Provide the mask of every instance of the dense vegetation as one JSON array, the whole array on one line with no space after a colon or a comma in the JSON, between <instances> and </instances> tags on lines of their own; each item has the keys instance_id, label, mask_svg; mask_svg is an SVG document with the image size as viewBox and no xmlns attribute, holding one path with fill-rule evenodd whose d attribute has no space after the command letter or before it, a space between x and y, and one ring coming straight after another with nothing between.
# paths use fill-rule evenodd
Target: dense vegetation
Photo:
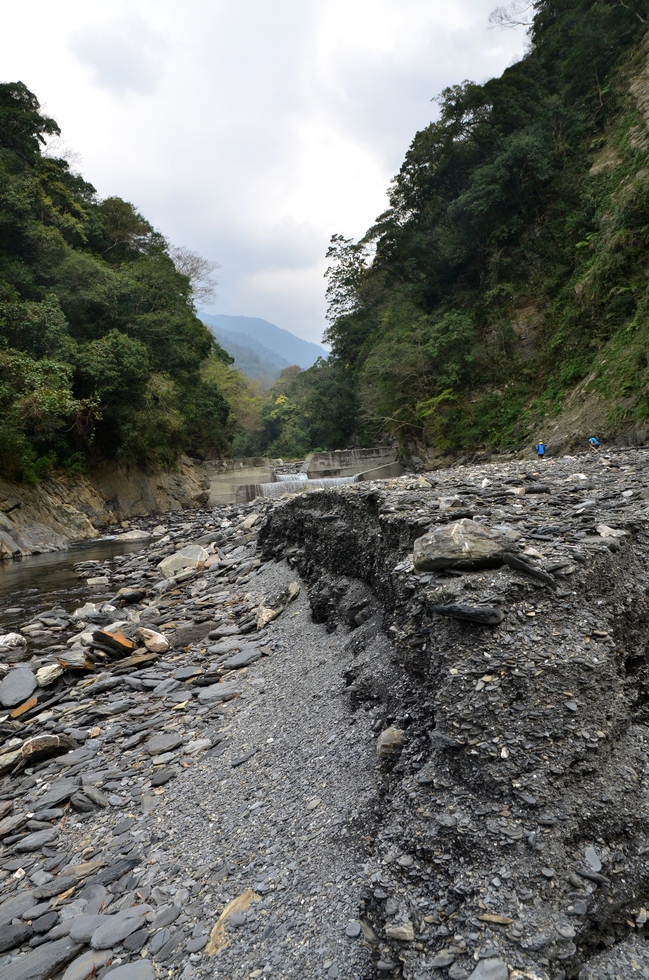
<instances>
[{"instance_id":1,"label":"dense vegetation","mask_svg":"<svg viewBox=\"0 0 649 980\"><path fill-rule=\"evenodd\" d=\"M649 144L649 77L643 38L647 30L646 10L640 0L536 0L526 57L483 85L465 82L441 93L439 119L417 134L391 187L390 206L359 243L335 235L330 251L329 285L331 358L294 377L280 379L265 409L264 432L258 446L298 454L308 447L343 447L352 438L369 441L386 434L407 446L470 447L519 443L533 434L530 425L559 411L576 383L586 378L585 396L598 395L608 403L611 428L649 415L649 171L646 167Z\"/></svg>"},{"instance_id":2,"label":"dense vegetation","mask_svg":"<svg viewBox=\"0 0 649 980\"><path fill-rule=\"evenodd\" d=\"M99 200L93 187L70 170L66 161L42 153L49 136L59 133L55 121L42 115L36 98L22 83L0 84L0 473L14 479L34 479L57 465L83 467L99 460L116 459L148 465L171 464L182 450L198 456L229 449L229 404L214 377L217 364L226 378L229 359L194 313L191 276L177 270L165 239L128 203L116 197Z\"/></svg>"}]
</instances>

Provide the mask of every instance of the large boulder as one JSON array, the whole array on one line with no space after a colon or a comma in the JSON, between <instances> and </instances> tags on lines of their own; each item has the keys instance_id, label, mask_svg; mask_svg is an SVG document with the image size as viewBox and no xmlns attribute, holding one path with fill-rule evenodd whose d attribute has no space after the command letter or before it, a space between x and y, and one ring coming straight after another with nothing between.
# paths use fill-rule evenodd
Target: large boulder
<instances>
[{"instance_id":1,"label":"large boulder","mask_svg":"<svg viewBox=\"0 0 649 980\"><path fill-rule=\"evenodd\" d=\"M435 571L447 569L469 570L499 566L503 564L505 554L511 552L514 546L513 535L491 529L469 519L462 519L450 524L437 527L414 541L413 558L414 567L418 571Z\"/></svg>"}]
</instances>

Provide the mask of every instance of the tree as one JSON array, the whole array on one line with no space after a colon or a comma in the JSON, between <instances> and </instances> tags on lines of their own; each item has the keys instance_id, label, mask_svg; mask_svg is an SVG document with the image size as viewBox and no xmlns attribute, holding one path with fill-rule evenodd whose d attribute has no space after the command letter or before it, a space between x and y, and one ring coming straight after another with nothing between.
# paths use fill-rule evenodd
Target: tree
<instances>
[{"instance_id":1,"label":"tree","mask_svg":"<svg viewBox=\"0 0 649 980\"><path fill-rule=\"evenodd\" d=\"M217 262L209 260L184 246L175 246L170 249L170 254L177 271L189 279L191 294L194 304L206 302L214 298L216 294L215 290L218 283L213 277L215 272L221 265Z\"/></svg>"}]
</instances>

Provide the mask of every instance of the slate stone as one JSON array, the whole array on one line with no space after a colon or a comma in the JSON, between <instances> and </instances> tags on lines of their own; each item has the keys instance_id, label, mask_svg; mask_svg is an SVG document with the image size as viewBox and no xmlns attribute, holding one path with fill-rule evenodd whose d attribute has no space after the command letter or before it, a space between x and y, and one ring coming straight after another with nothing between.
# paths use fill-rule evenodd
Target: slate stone
<instances>
[{"instance_id":1,"label":"slate stone","mask_svg":"<svg viewBox=\"0 0 649 980\"><path fill-rule=\"evenodd\" d=\"M15 925L11 924L5 924L0 927L0 953L18 947L28 940L32 934L32 929L27 923L20 923Z\"/></svg>"},{"instance_id":2,"label":"slate stone","mask_svg":"<svg viewBox=\"0 0 649 980\"><path fill-rule=\"evenodd\" d=\"M71 939L84 943L89 943L94 933L104 922L106 916L98 914L94 915L82 915L73 920L69 933Z\"/></svg>"},{"instance_id":3,"label":"slate stone","mask_svg":"<svg viewBox=\"0 0 649 980\"><path fill-rule=\"evenodd\" d=\"M149 938L149 933L147 929L139 929L126 938L123 943L124 948L132 952L137 952L142 948Z\"/></svg>"},{"instance_id":4,"label":"slate stone","mask_svg":"<svg viewBox=\"0 0 649 980\"><path fill-rule=\"evenodd\" d=\"M18 956L11 962L3 967L2 980L47 980L63 967L81 951L81 945L66 937L54 942L47 942L35 949Z\"/></svg>"},{"instance_id":5,"label":"slate stone","mask_svg":"<svg viewBox=\"0 0 649 980\"><path fill-rule=\"evenodd\" d=\"M488 958L480 961L477 966L471 974L468 980L508 980L509 972L505 963L500 958Z\"/></svg>"},{"instance_id":6,"label":"slate stone","mask_svg":"<svg viewBox=\"0 0 649 980\"><path fill-rule=\"evenodd\" d=\"M443 950L436 954L436 955L430 964L431 968L437 969L447 967L453 964L455 960L455 954L447 950Z\"/></svg>"},{"instance_id":7,"label":"slate stone","mask_svg":"<svg viewBox=\"0 0 649 980\"><path fill-rule=\"evenodd\" d=\"M51 881L35 889L34 896L38 899L51 898L61 894L77 884L77 877L65 875L56 877Z\"/></svg>"},{"instance_id":8,"label":"slate stone","mask_svg":"<svg viewBox=\"0 0 649 980\"><path fill-rule=\"evenodd\" d=\"M121 966L109 971L107 975L112 980L154 980L155 975L153 966L149 960L143 959L138 960L138 961Z\"/></svg>"},{"instance_id":9,"label":"slate stone","mask_svg":"<svg viewBox=\"0 0 649 980\"><path fill-rule=\"evenodd\" d=\"M241 688L235 683L218 683L204 688L199 692L198 699L200 703L219 701L226 701L240 694Z\"/></svg>"},{"instance_id":10,"label":"slate stone","mask_svg":"<svg viewBox=\"0 0 649 980\"><path fill-rule=\"evenodd\" d=\"M182 911L180 907L174 904L172 905L165 906L158 911L152 924L152 929L161 929L173 923L178 918Z\"/></svg>"},{"instance_id":11,"label":"slate stone","mask_svg":"<svg viewBox=\"0 0 649 980\"><path fill-rule=\"evenodd\" d=\"M67 968L61 980L89 980L89 978L94 977L99 968L105 964L112 956L112 951L100 951L90 950L75 959Z\"/></svg>"},{"instance_id":12,"label":"slate stone","mask_svg":"<svg viewBox=\"0 0 649 980\"><path fill-rule=\"evenodd\" d=\"M25 702L38 687L38 682L33 672L27 666L21 666L9 671L0 685L0 704L6 708L13 708Z\"/></svg>"},{"instance_id":13,"label":"slate stone","mask_svg":"<svg viewBox=\"0 0 649 980\"><path fill-rule=\"evenodd\" d=\"M206 934L198 937L189 939L185 947L188 953L196 953L201 951L206 946L210 936Z\"/></svg>"},{"instance_id":14,"label":"slate stone","mask_svg":"<svg viewBox=\"0 0 649 980\"><path fill-rule=\"evenodd\" d=\"M182 735L162 733L154 736L148 741L144 747L147 752L152 756L160 755L172 751L177 748L182 744Z\"/></svg>"},{"instance_id":15,"label":"slate stone","mask_svg":"<svg viewBox=\"0 0 649 980\"><path fill-rule=\"evenodd\" d=\"M35 905L35 898L34 893L30 890L23 890L17 892L0 904L0 926L9 923L14 919L21 916L23 912Z\"/></svg>"},{"instance_id":16,"label":"slate stone","mask_svg":"<svg viewBox=\"0 0 649 980\"><path fill-rule=\"evenodd\" d=\"M49 790L41 797L36 801L39 809L47 809L52 807L56 807L59 803L69 800L79 787L80 781L78 777L72 777L70 776L61 778L52 783Z\"/></svg>"},{"instance_id":17,"label":"slate stone","mask_svg":"<svg viewBox=\"0 0 649 980\"><path fill-rule=\"evenodd\" d=\"M59 837L59 832L58 828L50 828L50 829L39 831L28 835L17 842L15 846L15 850L21 853L40 850L42 847L52 843Z\"/></svg>"},{"instance_id":18,"label":"slate stone","mask_svg":"<svg viewBox=\"0 0 649 980\"><path fill-rule=\"evenodd\" d=\"M222 667L229 669L237 669L248 666L260 659L262 655L258 647L248 647L226 660Z\"/></svg>"},{"instance_id":19,"label":"slate stone","mask_svg":"<svg viewBox=\"0 0 649 980\"><path fill-rule=\"evenodd\" d=\"M348 924L346 928L345 933L349 938L358 938L361 934L361 926L359 922L355 920L351 920Z\"/></svg>"},{"instance_id":20,"label":"slate stone","mask_svg":"<svg viewBox=\"0 0 649 980\"><path fill-rule=\"evenodd\" d=\"M125 858L115 863L115 864L94 876L90 883L101 885L108 885L116 881L133 868L139 863L139 859L129 858Z\"/></svg>"},{"instance_id":21,"label":"slate stone","mask_svg":"<svg viewBox=\"0 0 649 980\"><path fill-rule=\"evenodd\" d=\"M170 768L164 769L154 775L151 779L151 786L155 788L164 785L177 775L177 770Z\"/></svg>"},{"instance_id":22,"label":"slate stone","mask_svg":"<svg viewBox=\"0 0 649 980\"><path fill-rule=\"evenodd\" d=\"M171 938L171 931L167 928L161 928L154 936L149 947L151 955L155 956Z\"/></svg>"},{"instance_id":23,"label":"slate stone","mask_svg":"<svg viewBox=\"0 0 649 980\"><path fill-rule=\"evenodd\" d=\"M91 939L91 945L93 949L106 949L111 948L121 942L128 936L142 927L143 920L150 908L147 904L132 909L128 909L114 915L103 916L104 921L94 932Z\"/></svg>"},{"instance_id":24,"label":"slate stone","mask_svg":"<svg viewBox=\"0 0 649 980\"><path fill-rule=\"evenodd\" d=\"M35 933L40 934L44 934L50 931L58 921L59 914L56 910L51 910L33 921L32 926Z\"/></svg>"},{"instance_id":25,"label":"slate stone","mask_svg":"<svg viewBox=\"0 0 649 980\"><path fill-rule=\"evenodd\" d=\"M511 550L514 542L503 533L478 524L472 520L465 518L444 526L436 527L428 533L415 540L413 548L413 562L416 571L431 571L449 569L468 570L499 566L503 564L505 554Z\"/></svg>"}]
</instances>

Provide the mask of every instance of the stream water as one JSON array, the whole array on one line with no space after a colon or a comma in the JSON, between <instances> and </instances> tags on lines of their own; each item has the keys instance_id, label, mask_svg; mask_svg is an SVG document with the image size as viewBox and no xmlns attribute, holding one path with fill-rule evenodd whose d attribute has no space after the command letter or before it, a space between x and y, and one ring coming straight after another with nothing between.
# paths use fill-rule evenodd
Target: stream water
<instances>
[{"instance_id":1,"label":"stream water","mask_svg":"<svg viewBox=\"0 0 649 980\"><path fill-rule=\"evenodd\" d=\"M113 557L142 549L142 542L122 541L111 537L72 546L69 550L31 556L16 560L0 562L0 633L12 630L44 609L58 605L68 610L73 609L87 601L102 601L114 595L115 587L110 586L90 588L85 580L92 575L92 570L77 571L74 566L81 561L104 561Z\"/></svg>"}]
</instances>

